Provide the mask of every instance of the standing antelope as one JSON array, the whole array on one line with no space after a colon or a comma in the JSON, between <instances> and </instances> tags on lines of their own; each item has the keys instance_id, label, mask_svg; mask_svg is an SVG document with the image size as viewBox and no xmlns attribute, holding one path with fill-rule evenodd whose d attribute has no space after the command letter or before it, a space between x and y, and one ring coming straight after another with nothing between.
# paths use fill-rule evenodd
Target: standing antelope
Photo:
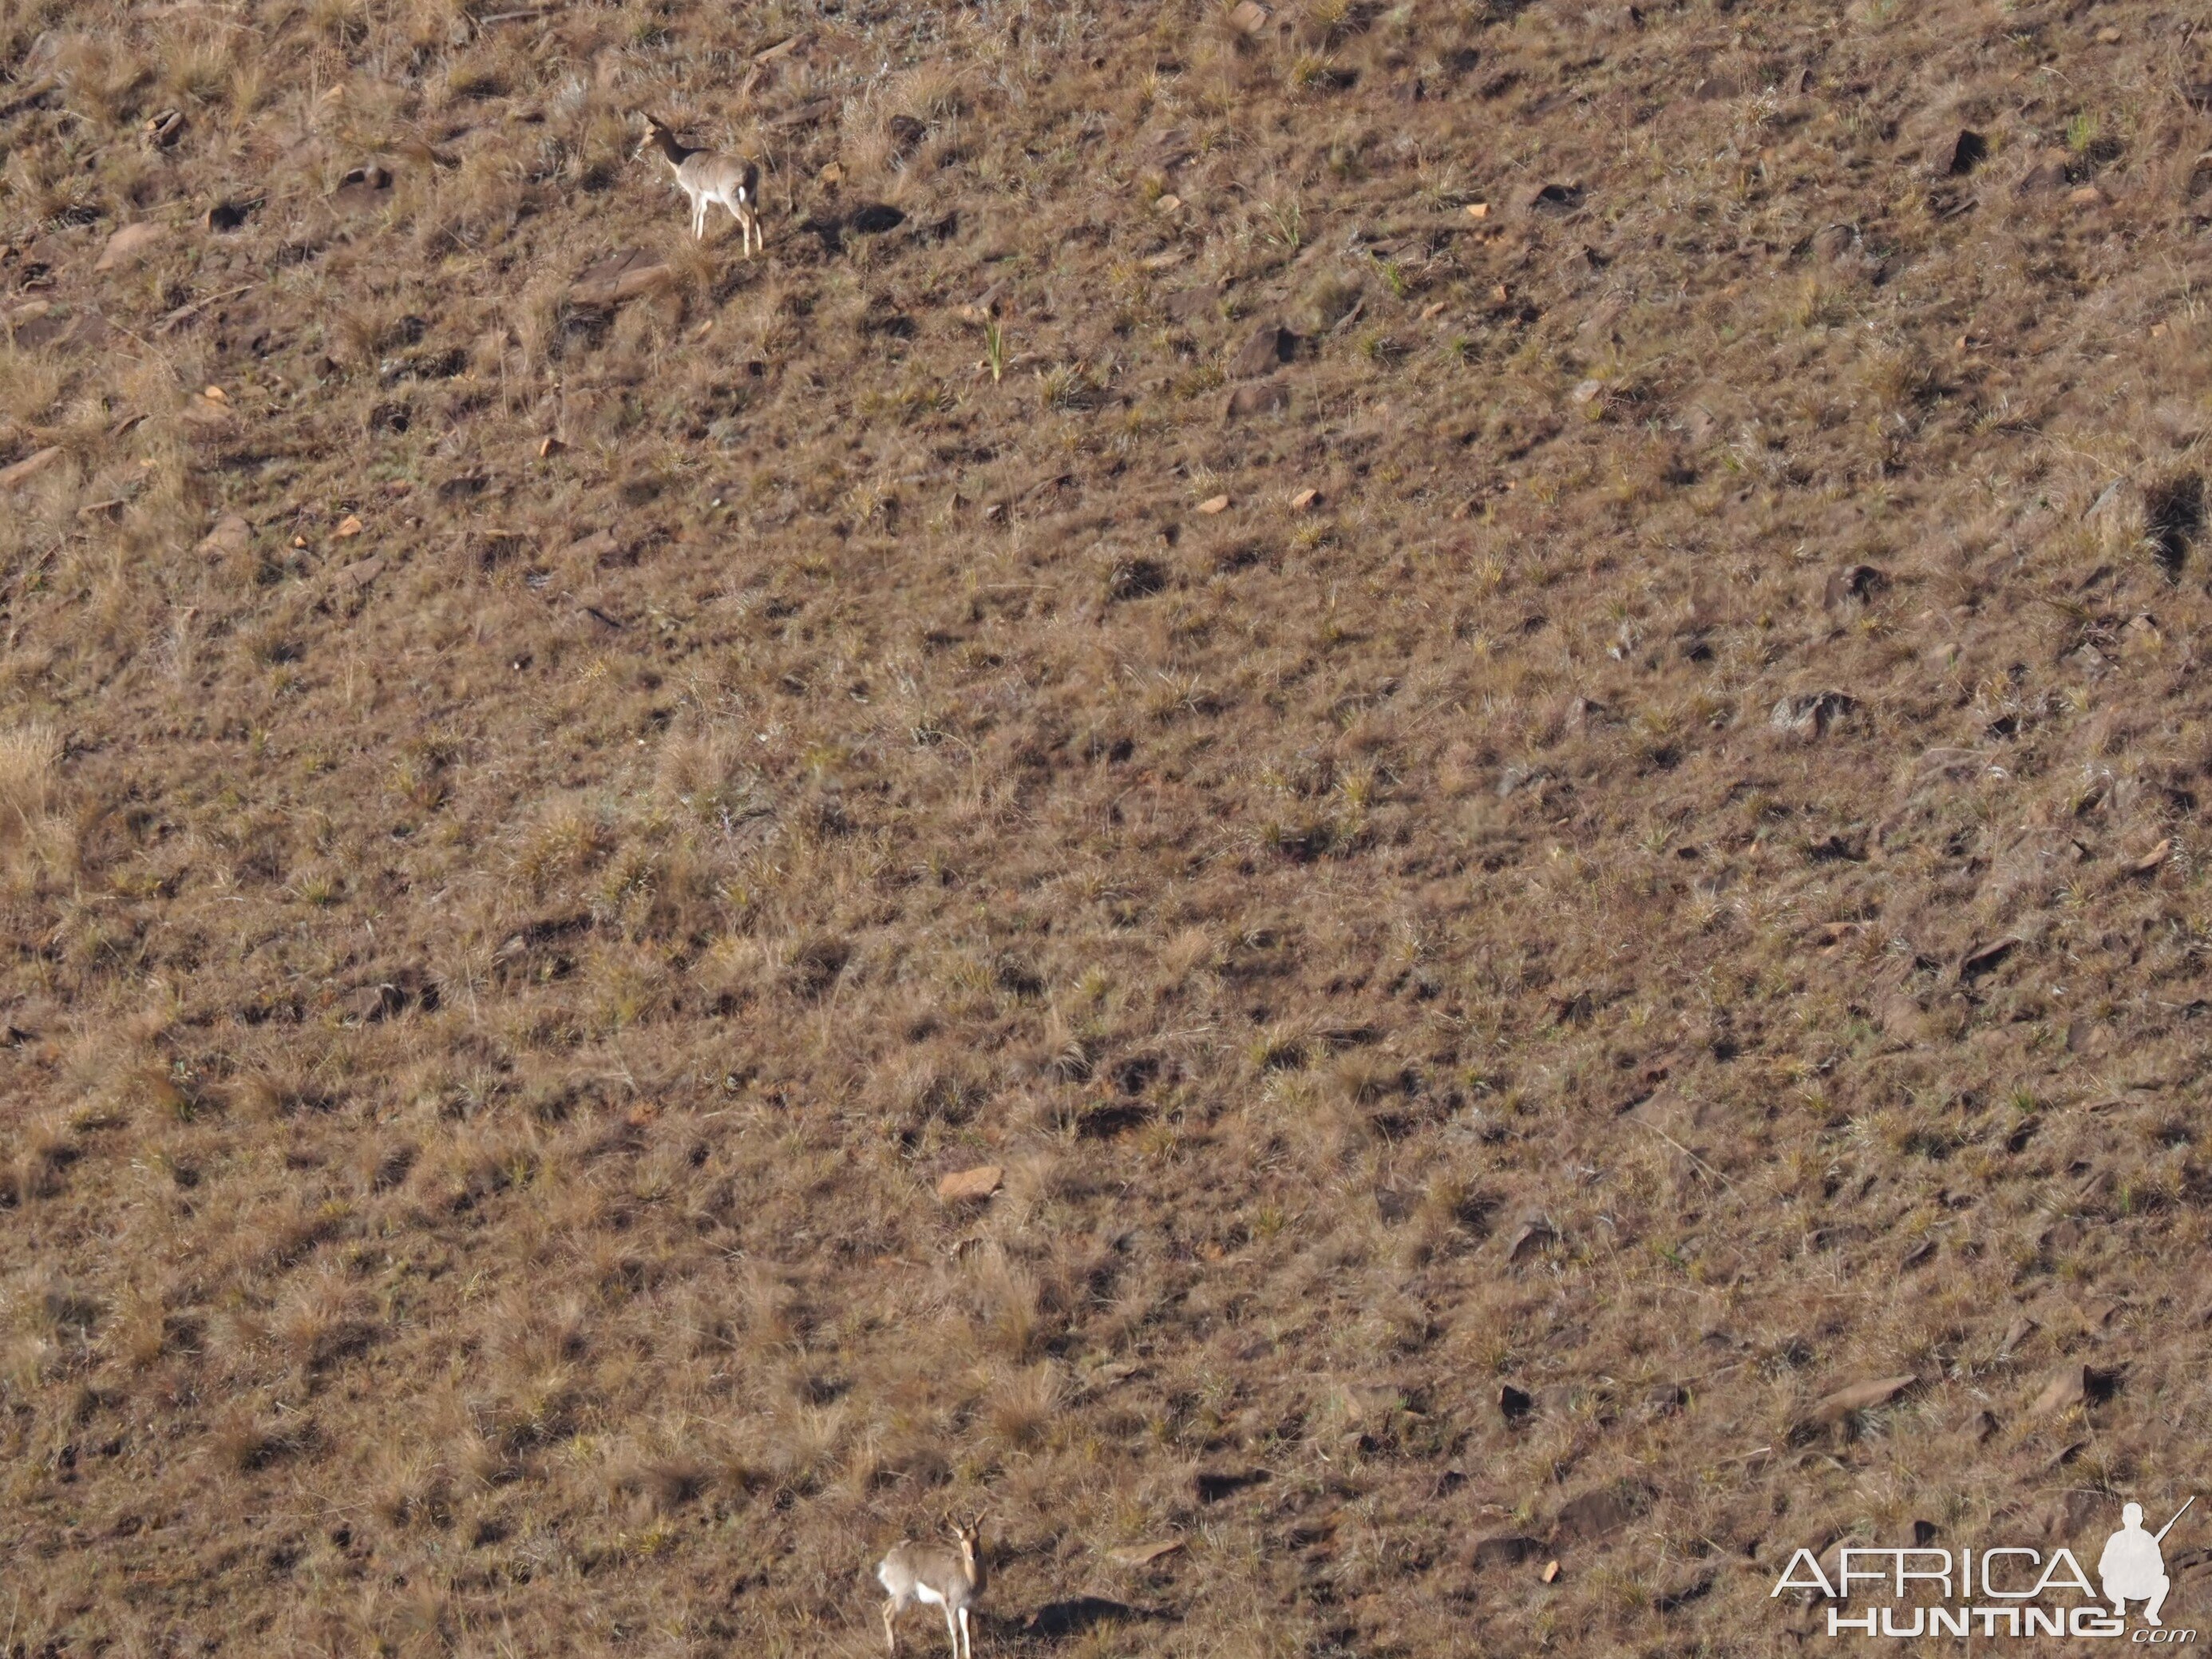
<instances>
[{"instance_id":1,"label":"standing antelope","mask_svg":"<svg viewBox=\"0 0 2212 1659\"><path fill-rule=\"evenodd\" d=\"M641 155L648 147L657 148L690 200L694 235L703 240L708 208L719 203L728 209L738 223L744 255L749 259L757 249L764 250L764 236L757 216L759 168L753 161L734 155L683 146L667 125L641 110L646 131L636 153Z\"/></svg>"},{"instance_id":2,"label":"standing antelope","mask_svg":"<svg viewBox=\"0 0 2212 1659\"><path fill-rule=\"evenodd\" d=\"M964 1524L952 1523L951 1529L957 1548L922 1545L903 1539L889 1552L877 1569L877 1577L890 1595L881 1610L888 1647L893 1656L896 1654L894 1619L918 1601L944 1607L955 1659L971 1659L970 1610L988 1586L979 1531L981 1517Z\"/></svg>"}]
</instances>

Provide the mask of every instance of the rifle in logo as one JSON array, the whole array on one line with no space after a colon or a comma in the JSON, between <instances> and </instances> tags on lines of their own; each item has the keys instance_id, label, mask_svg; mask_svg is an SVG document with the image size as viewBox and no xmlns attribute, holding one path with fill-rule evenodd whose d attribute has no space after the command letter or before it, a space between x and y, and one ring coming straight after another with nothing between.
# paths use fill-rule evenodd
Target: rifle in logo
<instances>
[{"instance_id":1,"label":"rifle in logo","mask_svg":"<svg viewBox=\"0 0 2212 1659\"><path fill-rule=\"evenodd\" d=\"M2195 1495L2191 1495L2185 1503L2181 1509L2154 1537L2154 1541L2162 1542L2164 1538L2196 1500Z\"/></svg>"}]
</instances>

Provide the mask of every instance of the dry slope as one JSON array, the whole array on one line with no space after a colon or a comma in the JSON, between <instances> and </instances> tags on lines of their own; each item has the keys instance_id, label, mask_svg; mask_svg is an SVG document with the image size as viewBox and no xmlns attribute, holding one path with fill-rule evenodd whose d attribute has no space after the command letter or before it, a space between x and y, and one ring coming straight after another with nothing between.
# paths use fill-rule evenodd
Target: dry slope
<instances>
[{"instance_id":1,"label":"dry slope","mask_svg":"<svg viewBox=\"0 0 2212 1659\"><path fill-rule=\"evenodd\" d=\"M1765 1594L1791 1549L1844 1538L2101 1537L2123 1493L2162 1516L2204 1473L2176 1431L2204 1412L2206 794L2212 49L2189 6L1987 0L904 7L257 0L150 8L0 0L0 1650L48 1654L867 1651L873 1552L948 1509L989 1509L988 1651L1107 1654L1768 1653L1811 1615ZM632 150L636 106L763 158L768 257L688 243L680 198ZM990 1164L995 1194L941 1201L939 1176Z\"/></svg>"}]
</instances>

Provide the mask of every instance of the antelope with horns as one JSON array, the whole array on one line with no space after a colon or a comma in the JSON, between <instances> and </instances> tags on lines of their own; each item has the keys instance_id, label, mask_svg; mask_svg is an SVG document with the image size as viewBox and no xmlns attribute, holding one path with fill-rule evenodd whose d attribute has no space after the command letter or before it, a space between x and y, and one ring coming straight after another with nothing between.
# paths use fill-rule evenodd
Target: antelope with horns
<instances>
[{"instance_id":1,"label":"antelope with horns","mask_svg":"<svg viewBox=\"0 0 2212 1659\"><path fill-rule=\"evenodd\" d=\"M889 1595L882 1611L888 1649L896 1656L895 1621L896 1616L918 1602L943 1607L955 1659L973 1659L969 1613L987 1587L987 1574L980 1539L981 1516L965 1524L951 1523L952 1547L924 1545L903 1539L887 1553L877 1569L877 1577Z\"/></svg>"},{"instance_id":2,"label":"antelope with horns","mask_svg":"<svg viewBox=\"0 0 2212 1659\"><path fill-rule=\"evenodd\" d=\"M758 219L759 169L755 162L735 155L684 147L666 124L641 110L646 132L636 152L641 155L647 148L657 149L690 200L694 235L703 240L708 209L718 204L727 209L739 225L744 257L750 259L756 250L764 250L764 235Z\"/></svg>"}]
</instances>

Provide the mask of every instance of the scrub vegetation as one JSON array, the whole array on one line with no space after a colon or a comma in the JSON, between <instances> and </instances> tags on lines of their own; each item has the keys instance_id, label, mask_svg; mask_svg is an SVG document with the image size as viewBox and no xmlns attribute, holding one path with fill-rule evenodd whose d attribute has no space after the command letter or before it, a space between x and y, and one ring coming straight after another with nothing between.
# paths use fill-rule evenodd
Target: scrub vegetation
<instances>
[{"instance_id":1,"label":"scrub vegetation","mask_svg":"<svg viewBox=\"0 0 2212 1659\"><path fill-rule=\"evenodd\" d=\"M1773 1654L1815 1613L1767 1590L1800 1545L2102 1540L2127 1497L2163 1516L2197 1487L2212 1167L2207 1120L2208 449L2212 401L2212 44L2185 5L1978 0L847 4L283 0L133 7L0 1L0 1653L860 1655L877 1650L883 1551L981 1510L992 1565L975 1642L988 1655ZM766 255L746 263L726 216L701 245L635 110L762 164ZM942 1176L1000 1165L994 1196L940 1200ZM2207 1617L2200 1568L2182 1566L2166 1620Z\"/></svg>"}]
</instances>

